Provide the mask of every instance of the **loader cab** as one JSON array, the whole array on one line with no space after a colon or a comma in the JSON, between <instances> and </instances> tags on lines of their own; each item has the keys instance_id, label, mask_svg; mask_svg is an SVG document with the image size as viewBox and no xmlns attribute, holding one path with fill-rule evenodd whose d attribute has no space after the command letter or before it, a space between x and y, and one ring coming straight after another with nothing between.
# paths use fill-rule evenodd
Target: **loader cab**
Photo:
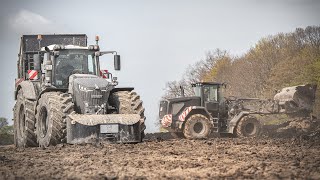
<instances>
[{"instance_id":1,"label":"loader cab","mask_svg":"<svg viewBox=\"0 0 320 180\"><path fill-rule=\"evenodd\" d=\"M192 84L192 85L195 95L201 98L201 106L205 107L211 114L214 117L218 117L219 113L219 105L221 102L223 98L221 92L220 93L222 84L218 83L210 82L200 82L198 83Z\"/></svg>"}]
</instances>

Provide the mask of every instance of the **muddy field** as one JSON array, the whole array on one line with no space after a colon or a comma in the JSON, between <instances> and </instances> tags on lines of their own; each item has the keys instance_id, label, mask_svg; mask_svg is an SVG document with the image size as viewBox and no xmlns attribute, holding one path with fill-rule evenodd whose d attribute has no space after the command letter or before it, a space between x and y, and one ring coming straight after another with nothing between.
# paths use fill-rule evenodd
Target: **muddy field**
<instances>
[{"instance_id":1,"label":"muddy field","mask_svg":"<svg viewBox=\"0 0 320 180\"><path fill-rule=\"evenodd\" d=\"M61 145L44 149L36 148L20 149L16 149L12 146L0 146L0 179L127 179L194 179L205 178L209 179L216 178L223 179L227 178L282 179L290 179L294 178L303 179L320 179L320 144L319 137L302 136L289 138L278 138L262 137L258 139L246 138L213 138L205 140L196 140L174 139L169 138L168 134L152 134L147 136L147 140L143 143L137 144L69 145Z\"/></svg>"}]
</instances>

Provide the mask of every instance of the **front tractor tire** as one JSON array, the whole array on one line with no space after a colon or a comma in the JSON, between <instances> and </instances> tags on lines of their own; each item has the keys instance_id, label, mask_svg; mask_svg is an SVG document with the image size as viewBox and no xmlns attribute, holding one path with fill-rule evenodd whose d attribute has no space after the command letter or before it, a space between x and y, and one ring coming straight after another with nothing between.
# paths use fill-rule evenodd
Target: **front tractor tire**
<instances>
[{"instance_id":1,"label":"front tractor tire","mask_svg":"<svg viewBox=\"0 0 320 180\"><path fill-rule=\"evenodd\" d=\"M20 148L37 146L37 141L35 133L35 112L34 110L35 102L27 99L24 97L22 88L18 91L17 100L14 109L14 142L15 146Z\"/></svg>"},{"instance_id":2,"label":"front tractor tire","mask_svg":"<svg viewBox=\"0 0 320 180\"><path fill-rule=\"evenodd\" d=\"M211 133L212 129L212 124L211 124L209 119L205 116L200 114L193 114L195 115L191 115L187 120L184 125L183 133L186 139L203 139L208 138Z\"/></svg>"},{"instance_id":3,"label":"front tractor tire","mask_svg":"<svg viewBox=\"0 0 320 180\"><path fill-rule=\"evenodd\" d=\"M36 126L36 130L38 143L40 147L47 147L51 145L56 145L66 141L66 119L68 115L72 112L74 107L71 96L66 93L56 92L47 92L42 95L39 101L37 108L36 120L37 120Z\"/></svg>"},{"instance_id":4,"label":"front tractor tire","mask_svg":"<svg viewBox=\"0 0 320 180\"><path fill-rule=\"evenodd\" d=\"M142 100L140 100L140 96L135 92L133 91L119 91L111 94L109 100L110 104L116 107L118 115L119 114L136 114L140 115L141 139L140 141L142 141L144 137L145 136L144 131L146 127L145 124L145 120L146 118L144 114L145 108L143 107Z\"/></svg>"},{"instance_id":5,"label":"front tractor tire","mask_svg":"<svg viewBox=\"0 0 320 180\"><path fill-rule=\"evenodd\" d=\"M235 135L238 137L255 137L259 136L259 135L261 131L261 125L259 121L253 116L245 116L241 118L241 119L238 123L235 130Z\"/></svg>"}]
</instances>

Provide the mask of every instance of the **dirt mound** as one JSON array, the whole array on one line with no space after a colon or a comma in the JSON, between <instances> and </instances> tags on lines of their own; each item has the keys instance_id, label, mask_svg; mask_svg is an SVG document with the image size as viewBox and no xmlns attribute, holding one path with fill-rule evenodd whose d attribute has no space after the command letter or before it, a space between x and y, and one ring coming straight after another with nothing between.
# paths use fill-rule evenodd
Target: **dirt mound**
<instances>
[{"instance_id":1,"label":"dirt mound","mask_svg":"<svg viewBox=\"0 0 320 180\"><path fill-rule=\"evenodd\" d=\"M316 119L306 118L296 118L298 119L293 119L280 124L274 125L264 125L263 127L263 131L262 135L266 137L279 138L290 138L307 137L307 136L311 137L315 137L317 135L316 134L320 133L320 121Z\"/></svg>"}]
</instances>

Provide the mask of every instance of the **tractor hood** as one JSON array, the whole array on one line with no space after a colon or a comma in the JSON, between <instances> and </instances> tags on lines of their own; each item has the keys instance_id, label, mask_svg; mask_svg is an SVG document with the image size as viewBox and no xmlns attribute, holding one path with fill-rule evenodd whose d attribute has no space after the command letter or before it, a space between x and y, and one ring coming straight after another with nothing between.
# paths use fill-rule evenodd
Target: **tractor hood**
<instances>
[{"instance_id":1,"label":"tractor hood","mask_svg":"<svg viewBox=\"0 0 320 180\"><path fill-rule=\"evenodd\" d=\"M75 74L70 76L69 81L69 93L72 94L75 107L75 111L80 114L104 114L106 110L107 103L111 90L115 87L105 79L94 75L82 74Z\"/></svg>"},{"instance_id":2,"label":"tractor hood","mask_svg":"<svg viewBox=\"0 0 320 180\"><path fill-rule=\"evenodd\" d=\"M159 114L159 118L162 119L165 115L170 114L176 115L177 114L185 108L191 106L200 106L201 104L201 98L196 96L192 96L194 97L183 97L167 99L160 101Z\"/></svg>"},{"instance_id":3,"label":"tractor hood","mask_svg":"<svg viewBox=\"0 0 320 180\"><path fill-rule=\"evenodd\" d=\"M76 87L76 88L80 88L82 90L111 90L113 87L110 82L105 79L102 78L95 75L85 74L74 74L69 77L69 93L73 95L74 89ZM75 86L75 85L79 86L77 87Z\"/></svg>"}]
</instances>

